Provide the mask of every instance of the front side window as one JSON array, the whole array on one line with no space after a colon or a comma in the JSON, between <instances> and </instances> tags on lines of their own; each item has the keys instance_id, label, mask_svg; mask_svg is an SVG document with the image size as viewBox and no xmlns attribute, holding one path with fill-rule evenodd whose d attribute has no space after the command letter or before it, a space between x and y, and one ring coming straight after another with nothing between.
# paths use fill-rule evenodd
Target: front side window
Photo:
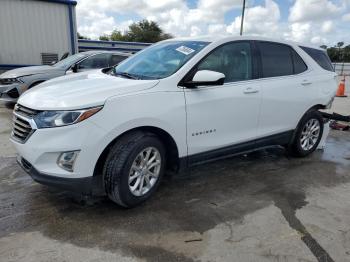
<instances>
[{"instance_id":1,"label":"front side window","mask_svg":"<svg viewBox=\"0 0 350 262\"><path fill-rule=\"evenodd\" d=\"M121 62L127 58L127 56L116 55L112 55L110 59L109 66L113 66L117 65Z\"/></svg>"},{"instance_id":2,"label":"front side window","mask_svg":"<svg viewBox=\"0 0 350 262\"><path fill-rule=\"evenodd\" d=\"M108 60L109 56L109 54L99 54L89 57L81 62L79 65L79 69L94 69L105 68L109 66Z\"/></svg>"},{"instance_id":3,"label":"front side window","mask_svg":"<svg viewBox=\"0 0 350 262\"><path fill-rule=\"evenodd\" d=\"M53 65L55 67L61 68L65 69L68 68L85 57L87 56L83 53L79 53L74 55L69 56L66 58L60 61Z\"/></svg>"},{"instance_id":4,"label":"front side window","mask_svg":"<svg viewBox=\"0 0 350 262\"><path fill-rule=\"evenodd\" d=\"M167 77L173 74L178 70L197 53L210 43L209 42L197 41L168 41L166 42L160 43L147 48L141 52L136 54L129 59L115 67L114 72L115 75L127 75L139 79L159 79Z\"/></svg>"},{"instance_id":5,"label":"front side window","mask_svg":"<svg viewBox=\"0 0 350 262\"><path fill-rule=\"evenodd\" d=\"M237 42L235 43L229 43L217 48L199 63L197 70L209 70L219 72L225 74L225 83L238 81L242 81L252 79L252 57L250 44L247 42Z\"/></svg>"}]
</instances>

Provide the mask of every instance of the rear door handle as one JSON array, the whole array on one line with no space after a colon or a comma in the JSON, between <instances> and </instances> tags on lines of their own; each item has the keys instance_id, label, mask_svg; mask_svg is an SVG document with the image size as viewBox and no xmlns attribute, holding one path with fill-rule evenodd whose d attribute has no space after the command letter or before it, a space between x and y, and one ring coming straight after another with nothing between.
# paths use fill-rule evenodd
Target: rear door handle
<instances>
[{"instance_id":1,"label":"rear door handle","mask_svg":"<svg viewBox=\"0 0 350 262\"><path fill-rule=\"evenodd\" d=\"M249 94L258 93L259 91L260 90L250 87L246 88L243 92L245 93L243 94Z\"/></svg>"},{"instance_id":2,"label":"rear door handle","mask_svg":"<svg viewBox=\"0 0 350 262\"><path fill-rule=\"evenodd\" d=\"M313 83L307 80L303 80L301 84L305 86L310 85Z\"/></svg>"}]
</instances>

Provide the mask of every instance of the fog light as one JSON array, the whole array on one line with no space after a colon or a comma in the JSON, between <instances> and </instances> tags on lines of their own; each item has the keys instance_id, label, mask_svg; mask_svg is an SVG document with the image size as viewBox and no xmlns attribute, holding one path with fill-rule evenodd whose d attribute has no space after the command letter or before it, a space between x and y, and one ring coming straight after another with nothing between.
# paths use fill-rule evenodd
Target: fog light
<instances>
[{"instance_id":1,"label":"fog light","mask_svg":"<svg viewBox=\"0 0 350 262\"><path fill-rule=\"evenodd\" d=\"M74 165L78 155L80 151L70 151L68 152L64 152L59 155L57 162L58 166L67 171L72 172L74 171Z\"/></svg>"}]
</instances>

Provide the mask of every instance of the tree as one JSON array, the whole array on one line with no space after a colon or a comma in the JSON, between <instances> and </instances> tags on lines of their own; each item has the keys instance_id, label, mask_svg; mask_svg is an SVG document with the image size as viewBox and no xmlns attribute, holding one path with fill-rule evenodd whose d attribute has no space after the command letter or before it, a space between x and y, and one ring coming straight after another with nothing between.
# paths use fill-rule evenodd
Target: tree
<instances>
[{"instance_id":1,"label":"tree","mask_svg":"<svg viewBox=\"0 0 350 262\"><path fill-rule=\"evenodd\" d=\"M166 35L156 22L152 21L144 20L141 21L133 24L129 26L129 30L127 33L129 39L133 39L130 41L147 42L156 42L170 38L171 38L171 35L167 34Z\"/></svg>"},{"instance_id":2,"label":"tree","mask_svg":"<svg viewBox=\"0 0 350 262\"><path fill-rule=\"evenodd\" d=\"M107 36L106 34L101 36L100 35L99 40L104 41L109 41L110 40L108 34Z\"/></svg>"},{"instance_id":3,"label":"tree","mask_svg":"<svg viewBox=\"0 0 350 262\"><path fill-rule=\"evenodd\" d=\"M127 35L122 33L121 31L115 29L112 33L109 38L111 39L109 40L116 41L128 41Z\"/></svg>"},{"instance_id":4,"label":"tree","mask_svg":"<svg viewBox=\"0 0 350 262\"><path fill-rule=\"evenodd\" d=\"M91 39L87 37L82 35L78 32L77 33L77 38L80 39L90 40Z\"/></svg>"},{"instance_id":5,"label":"tree","mask_svg":"<svg viewBox=\"0 0 350 262\"><path fill-rule=\"evenodd\" d=\"M332 62L350 62L350 45L344 46L344 42L338 42L337 44L332 47L328 47L324 45L323 45L319 47L323 48L327 50L327 53L330 58Z\"/></svg>"},{"instance_id":6,"label":"tree","mask_svg":"<svg viewBox=\"0 0 350 262\"><path fill-rule=\"evenodd\" d=\"M173 37L171 34L165 33L163 31L157 23L153 21L144 20L130 25L128 30L124 33L119 30L115 29L108 38L113 41L120 41L141 42L148 42L152 43L171 38ZM103 37L106 40L106 35L99 37Z\"/></svg>"},{"instance_id":7,"label":"tree","mask_svg":"<svg viewBox=\"0 0 350 262\"><path fill-rule=\"evenodd\" d=\"M336 47L341 48L344 44L344 42L338 42L336 46Z\"/></svg>"}]
</instances>

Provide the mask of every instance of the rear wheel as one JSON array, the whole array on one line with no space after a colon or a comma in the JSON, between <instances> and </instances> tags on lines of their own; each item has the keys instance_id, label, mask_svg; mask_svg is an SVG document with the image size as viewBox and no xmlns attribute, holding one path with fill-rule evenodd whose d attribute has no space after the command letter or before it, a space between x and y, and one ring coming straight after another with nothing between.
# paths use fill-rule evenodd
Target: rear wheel
<instances>
[{"instance_id":1,"label":"rear wheel","mask_svg":"<svg viewBox=\"0 0 350 262\"><path fill-rule=\"evenodd\" d=\"M323 133L323 129L324 125L322 115L318 111L314 110L307 112L300 122L297 129L293 140L289 148L289 152L293 155L299 157L304 157L310 154L315 151L322 137Z\"/></svg>"},{"instance_id":2,"label":"rear wheel","mask_svg":"<svg viewBox=\"0 0 350 262\"><path fill-rule=\"evenodd\" d=\"M147 200L156 190L160 182L164 172L165 164L165 150L163 144L155 135L138 131L123 136L112 148L107 158L104 169L104 183L107 194L111 200L120 205L126 207L133 207Z\"/></svg>"}]
</instances>

